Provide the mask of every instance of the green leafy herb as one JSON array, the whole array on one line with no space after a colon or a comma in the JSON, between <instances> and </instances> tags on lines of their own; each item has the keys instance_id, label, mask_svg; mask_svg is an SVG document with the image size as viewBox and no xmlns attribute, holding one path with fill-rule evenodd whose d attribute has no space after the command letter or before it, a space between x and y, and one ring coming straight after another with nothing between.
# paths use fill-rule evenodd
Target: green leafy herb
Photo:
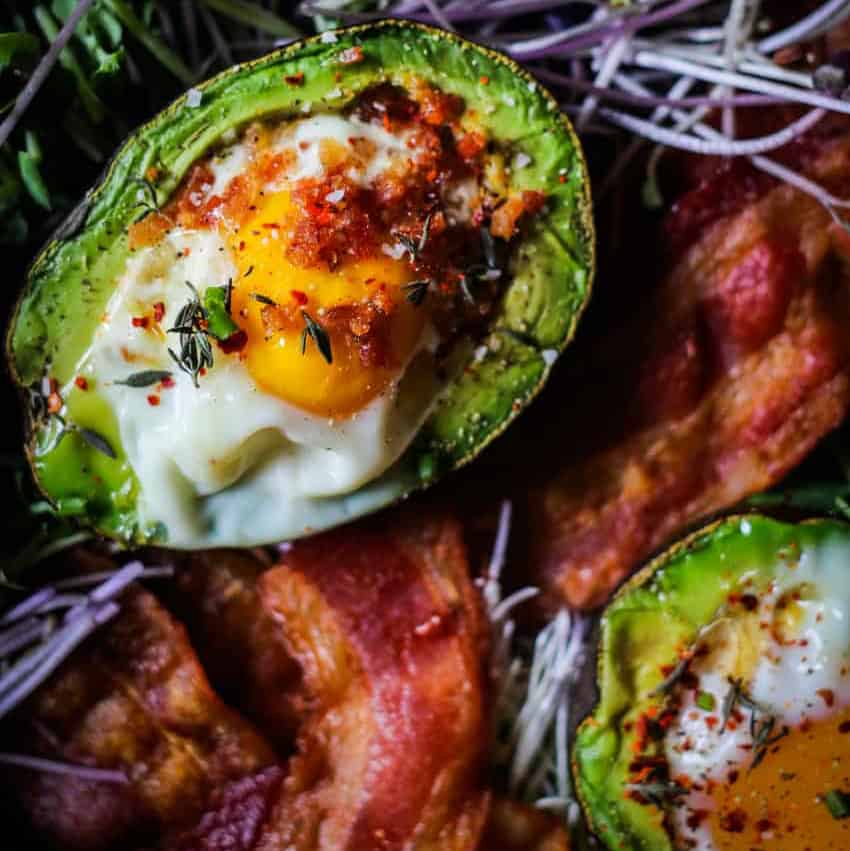
<instances>
[{"instance_id":1,"label":"green leafy herb","mask_svg":"<svg viewBox=\"0 0 850 851\"><path fill-rule=\"evenodd\" d=\"M112 459L117 459L117 454L107 439L97 432L89 428L80 427L73 428L78 432L81 438L91 447Z\"/></svg>"},{"instance_id":2,"label":"green leafy herb","mask_svg":"<svg viewBox=\"0 0 850 851\"><path fill-rule=\"evenodd\" d=\"M716 703L714 696L708 692L700 691L697 696L696 701L696 705L705 711L710 712L714 710Z\"/></svg>"},{"instance_id":3,"label":"green leafy herb","mask_svg":"<svg viewBox=\"0 0 850 851\"><path fill-rule=\"evenodd\" d=\"M324 327L310 316L305 310L301 310L305 323L305 327L302 332L301 337L301 353L305 355L308 336L313 340L320 353L327 363L331 364L333 359L330 339Z\"/></svg>"},{"instance_id":4,"label":"green leafy herb","mask_svg":"<svg viewBox=\"0 0 850 851\"><path fill-rule=\"evenodd\" d=\"M416 306L421 305L424 301L432 283L430 279L416 280L404 285L402 289L406 291L406 300Z\"/></svg>"},{"instance_id":5,"label":"green leafy herb","mask_svg":"<svg viewBox=\"0 0 850 851\"><path fill-rule=\"evenodd\" d=\"M168 333L178 333L180 346L178 353L169 348L169 354L182 371L191 376L195 387L199 387L198 378L200 372L213 366L213 354L207 331L207 317L196 289L187 280L186 284L192 294L190 300L179 312L174 327L168 329Z\"/></svg>"},{"instance_id":6,"label":"green leafy herb","mask_svg":"<svg viewBox=\"0 0 850 851\"><path fill-rule=\"evenodd\" d=\"M204 308L208 324L208 332L218 340L226 340L238 331L239 327L233 320L230 314L231 288L232 283L228 283L228 285L219 287L208 287L204 294Z\"/></svg>"},{"instance_id":7,"label":"green leafy herb","mask_svg":"<svg viewBox=\"0 0 850 851\"><path fill-rule=\"evenodd\" d=\"M142 211L135 221L138 221L152 213L159 213L160 209L158 203L156 190L151 181L146 178L141 178L137 177L131 181L137 184L141 187L137 201L136 208L141 208Z\"/></svg>"},{"instance_id":8,"label":"green leafy herb","mask_svg":"<svg viewBox=\"0 0 850 851\"><path fill-rule=\"evenodd\" d=\"M842 820L850 817L850 795L837 789L832 789L823 796L823 800L833 818L837 820Z\"/></svg>"},{"instance_id":9,"label":"green leafy herb","mask_svg":"<svg viewBox=\"0 0 850 851\"><path fill-rule=\"evenodd\" d=\"M690 656L684 656L676 665L670 673L657 687L650 692L650 696L662 696L670 693L682 678L686 672L690 663Z\"/></svg>"},{"instance_id":10,"label":"green leafy herb","mask_svg":"<svg viewBox=\"0 0 850 851\"><path fill-rule=\"evenodd\" d=\"M774 734L777 719L772 715L757 719L754 712L751 717L750 731L753 741L753 751L754 757L749 770L754 769L763 760L771 746L789 734L789 728L784 726Z\"/></svg>"},{"instance_id":11,"label":"green leafy herb","mask_svg":"<svg viewBox=\"0 0 850 851\"><path fill-rule=\"evenodd\" d=\"M145 370L130 375L126 378L120 381L113 382L114 384L134 388L143 388L151 386L172 377L172 372L165 370Z\"/></svg>"},{"instance_id":12,"label":"green leafy herb","mask_svg":"<svg viewBox=\"0 0 850 851\"><path fill-rule=\"evenodd\" d=\"M429 239L432 216L433 215L429 213L424 221L422 231L418 240L407 234L398 234L397 239L408 253L412 261L417 260L425 248Z\"/></svg>"},{"instance_id":13,"label":"green leafy herb","mask_svg":"<svg viewBox=\"0 0 850 851\"><path fill-rule=\"evenodd\" d=\"M754 700L745 691L741 680L729 678L730 688L723 702L721 731L725 729L736 707L739 706L750 713L749 733L752 738L753 758L749 771L761 763L771 746L789 734L789 727L783 727L775 733L777 719L768 709Z\"/></svg>"},{"instance_id":14,"label":"green leafy herb","mask_svg":"<svg viewBox=\"0 0 850 851\"><path fill-rule=\"evenodd\" d=\"M628 784L627 788L631 791L636 793L657 806L662 807L678 798L687 794L688 790L679 784L672 781L650 781L648 782L636 783Z\"/></svg>"},{"instance_id":15,"label":"green leafy herb","mask_svg":"<svg viewBox=\"0 0 850 851\"><path fill-rule=\"evenodd\" d=\"M256 301L263 304L268 306L277 307L277 303L269 297L260 293L254 292L250 293L250 297Z\"/></svg>"}]
</instances>

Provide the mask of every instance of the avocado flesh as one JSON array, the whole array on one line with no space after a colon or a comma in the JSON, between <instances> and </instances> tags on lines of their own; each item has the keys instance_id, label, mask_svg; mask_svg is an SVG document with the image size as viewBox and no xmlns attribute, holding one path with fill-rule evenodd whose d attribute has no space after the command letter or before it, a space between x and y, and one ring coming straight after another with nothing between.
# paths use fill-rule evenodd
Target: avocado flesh
<instances>
[{"instance_id":1,"label":"avocado flesh","mask_svg":"<svg viewBox=\"0 0 850 851\"><path fill-rule=\"evenodd\" d=\"M662 672L677 664L680 650L693 647L699 634L721 614L730 594L741 589L742 580L748 580L747 589L756 594L787 569L787 559L835 548L850 561L850 525L835 520L815 520L797 524L785 523L758 515L734 516L711 525L673 546L628 582L603 614L597 671L599 700L592 714L579 727L573 749L572 761L578 795L591 828L608 848L623 851L673 851L676 846L665 828L663 810L650 803L645 804L625 795L637 734L634 722L651 707L662 708L665 697L657 692L665 678ZM643 753L663 755L663 743L653 743Z\"/></svg>"},{"instance_id":2,"label":"avocado flesh","mask_svg":"<svg viewBox=\"0 0 850 851\"><path fill-rule=\"evenodd\" d=\"M543 385L556 353L570 340L590 292L594 262L591 213L587 175L578 142L553 98L511 60L447 33L414 24L390 21L328 34L291 45L263 59L233 68L200 86L201 104L190 106L185 95L130 137L103 177L33 263L8 333L7 350L13 378L23 391L38 387L48 375L63 386L72 379L128 258L127 228L138 216L139 179L155 169L157 203L166 203L193 163L231 132L258 118L302 118L305 103L324 111L342 109L364 89L384 81L402 85L414 77L463 98L486 133L506 146L520 145L532 161L512 176L512 189L543 188L549 200L515 251L504 301L492 321L493 330L466 370L448 386L411 447L388 472L349 496L317 500L313 532L385 506L471 458L508 425ZM136 508L139 485L121 446L117 428L107 406L74 389L66 399L69 424L78 426L58 441L58 425L29 414L28 454L38 483L53 503L82 498L87 506L83 520L102 533L128 543L167 539L167 529L141 527ZM93 430L107 439L117 458L109 458L85 441L78 428ZM355 45L363 51L362 62L341 66L336 57ZM226 544L213 527L194 546ZM304 84L293 88L282 80L304 72Z\"/></svg>"}]
</instances>

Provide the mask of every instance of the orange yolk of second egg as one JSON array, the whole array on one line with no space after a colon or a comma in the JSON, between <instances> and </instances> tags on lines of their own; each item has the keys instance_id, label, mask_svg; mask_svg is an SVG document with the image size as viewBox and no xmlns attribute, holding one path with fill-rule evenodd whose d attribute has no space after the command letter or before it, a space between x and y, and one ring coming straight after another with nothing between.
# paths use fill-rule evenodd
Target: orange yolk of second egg
<instances>
[{"instance_id":1,"label":"orange yolk of second egg","mask_svg":"<svg viewBox=\"0 0 850 851\"><path fill-rule=\"evenodd\" d=\"M248 370L260 388L305 411L332 418L345 418L364 408L396 379L413 353L422 334L425 312L408 301L403 287L415 277L407 262L381 254L371 258L344 261L332 271L325 266L303 268L286 259L287 221L294 214L289 192L283 191L266 197L255 213L227 240L240 274L232 290L232 316L248 337L243 356ZM358 335L367 334L375 318L383 324L381 358L363 358ZM327 333L333 362L328 363L312 336L301 341L309 316ZM369 304L380 305L380 311L368 310Z\"/></svg>"},{"instance_id":2,"label":"orange yolk of second egg","mask_svg":"<svg viewBox=\"0 0 850 851\"><path fill-rule=\"evenodd\" d=\"M825 718L804 724L770 746L762 761L749 771L744 767L732 774L727 782L714 785L710 793L717 808L704 815L717 851L800 851L850 848L850 818L841 819L833 816L824 801L825 795L834 789L850 794L850 707Z\"/></svg>"}]
</instances>

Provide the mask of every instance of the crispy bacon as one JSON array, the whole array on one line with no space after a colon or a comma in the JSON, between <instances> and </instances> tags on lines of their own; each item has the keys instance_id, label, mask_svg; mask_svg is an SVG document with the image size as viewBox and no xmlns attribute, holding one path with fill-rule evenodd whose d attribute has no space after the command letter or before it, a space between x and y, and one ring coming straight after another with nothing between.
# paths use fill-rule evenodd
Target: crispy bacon
<instances>
[{"instance_id":1,"label":"crispy bacon","mask_svg":"<svg viewBox=\"0 0 850 851\"><path fill-rule=\"evenodd\" d=\"M588 608L604 603L613 588L644 558L689 524L774 484L810 451L818 440L841 422L850 405L849 270L841 258L841 237L831 225L829 214L812 199L786 186L771 188L747 183L733 205L724 172L722 192L700 184L702 198L716 197L722 213L715 222L710 210L703 215L704 229L626 328L614 330L575 357L588 367L570 374L570 408L555 430L562 453L557 469L529 497L534 568L548 591L550 602ZM809 173L838 193L850 189L850 137L823 150ZM694 205L684 203L684 224L670 227L678 251L684 233L693 234Z\"/></svg>"},{"instance_id":2,"label":"crispy bacon","mask_svg":"<svg viewBox=\"0 0 850 851\"><path fill-rule=\"evenodd\" d=\"M262 607L257 583L260 576L268 567L268 563L243 550L217 550L186 555L179 562L169 603L185 624L200 661L215 688L233 706L252 721L275 746L280 754L287 754L293 746L303 708L297 703L301 670L289 654L278 627Z\"/></svg>"},{"instance_id":3,"label":"crispy bacon","mask_svg":"<svg viewBox=\"0 0 850 851\"><path fill-rule=\"evenodd\" d=\"M466 560L457 524L444 520L426 523L392 514L390 531L375 525L340 530L294 546L281 566L263 574L260 584L264 607L274 615L304 676L304 705L314 707L299 736L299 752L291 762L287 788L276 817L276 831L261 848L324 849L360 851L411 848L430 849L475 849L488 805L480 775L486 748L481 662L482 626L478 599L467 574Z\"/></svg>"},{"instance_id":4,"label":"crispy bacon","mask_svg":"<svg viewBox=\"0 0 850 851\"><path fill-rule=\"evenodd\" d=\"M192 825L207 804L211 789L249 775L274 762L274 754L259 735L215 697L182 629L148 593L139 590L124 599L124 613L94 640L87 643L20 711L8 731L10 748L57 760L125 770L131 781L127 784L108 784L24 769L9 770L9 789L15 793L36 832L61 849L135 848L164 832Z\"/></svg>"},{"instance_id":5,"label":"crispy bacon","mask_svg":"<svg viewBox=\"0 0 850 851\"><path fill-rule=\"evenodd\" d=\"M115 624L92 640L23 708L15 722L15 749L64 761L125 770L131 782L117 786L15 768L9 778L37 834L63 848L87 851L142 848L151 851L387 851L415 847L424 851L474 851L479 845L491 804L485 776L489 722L484 706L485 631L479 597L471 581L459 525L451 520L406 511L384 516L385 530L377 521L336 531L296 545L276 567L248 552L216 551L176 557L176 578L167 603L187 621L198 655L233 706L251 716L278 746L278 753L212 693L182 627L146 591L133 592Z\"/></svg>"}]
</instances>

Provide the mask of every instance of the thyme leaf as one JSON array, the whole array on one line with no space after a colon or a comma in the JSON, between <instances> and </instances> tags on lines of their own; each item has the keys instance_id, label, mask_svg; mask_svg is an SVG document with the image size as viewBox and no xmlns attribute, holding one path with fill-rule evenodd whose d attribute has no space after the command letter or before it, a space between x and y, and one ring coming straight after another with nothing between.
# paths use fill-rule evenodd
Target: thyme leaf
<instances>
[{"instance_id":1,"label":"thyme leaf","mask_svg":"<svg viewBox=\"0 0 850 851\"><path fill-rule=\"evenodd\" d=\"M130 375L126 378L122 380L112 382L116 385L134 388L142 388L151 386L172 377L172 373L167 370L144 370Z\"/></svg>"},{"instance_id":2,"label":"thyme leaf","mask_svg":"<svg viewBox=\"0 0 850 851\"><path fill-rule=\"evenodd\" d=\"M650 692L650 696L661 696L670 693L687 671L690 661L690 656L684 656L676 665L670 673L657 687Z\"/></svg>"},{"instance_id":3,"label":"thyme leaf","mask_svg":"<svg viewBox=\"0 0 850 851\"><path fill-rule=\"evenodd\" d=\"M419 306L424 302L432 282L430 279L416 280L404 285L402 289L406 291L406 300L415 306Z\"/></svg>"},{"instance_id":4,"label":"thyme leaf","mask_svg":"<svg viewBox=\"0 0 850 851\"><path fill-rule=\"evenodd\" d=\"M267 296L261 293L253 292L249 294L249 297L258 302L265 305L275 307L279 306L274 300Z\"/></svg>"},{"instance_id":5,"label":"thyme leaf","mask_svg":"<svg viewBox=\"0 0 850 851\"><path fill-rule=\"evenodd\" d=\"M397 235L398 240L407 252L412 261L416 261L424 250L428 242L433 214L429 212L424 221L421 234L418 240L407 234L402 233Z\"/></svg>"},{"instance_id":6,"label":"thyme leaf","mask_svg":"<svg viewBox=\"0 0 850 851\"><path fill-rule=\"evenodd\" d=\"M148 215L154 213L160 213L160 208L157 198L156 190L151 181L144 177L134 177L131 182L141 186L140 195L133 209L141 209L141 212L135 220L137 222L144 218Z\"/></svg>"},{"instance_id":7,"label":"thyme leaf","mask_svg":"<svg viewBox=\"0 0 850 851\"><path fill-rule=\"evenodd\" d=\"M314 319L304 310L301 311L305 322L305 327L302 332L301 337L301 351L302 355L306 353L306 346L308 337L312 339L320 353L327 363L331 364L333 360L331 344L329 336L323 326Z\"/></svg>"},{"instance_id":8,"label":"thyme leaf","mask_svg":"<svg viewBox=\"0 0 850 851\"><path fill-rule=\"evenodd\" d=\"M191 377L196 388L200 387L197 380L201 370L211 368L214 362L212 347L208 337L206 312L201 304L200 297L196 289L187 280L186 284L192 294L190 300L181 309L172 328L168 329L168 333L179 333L179 353L169 348L169 354L180 369Z\"/></svg>"},{"instance_id":9,"label":"thyme leaf","mask_svg":"<svg viewBox=\"0 0 850 851\"><path fill-rule=\"evenodd\" d=\"M661 807L688 793L688 789L673 781L647 781L649 782L632 783L627 785L627 789L640 795L657 806Z\"/></svg>"},{"instance_id":10,"label":"thyme leaf","mask_svg":"<svg viewBox=\"0 0 850 851\"><path fill-rule=\"evenodd\" d=\"M82 439L91 447L112 459L117 459L117 454L107 439L97 432L89 428L78 426L74 428L79 434Z\"/></svg>"}]
</instances>

